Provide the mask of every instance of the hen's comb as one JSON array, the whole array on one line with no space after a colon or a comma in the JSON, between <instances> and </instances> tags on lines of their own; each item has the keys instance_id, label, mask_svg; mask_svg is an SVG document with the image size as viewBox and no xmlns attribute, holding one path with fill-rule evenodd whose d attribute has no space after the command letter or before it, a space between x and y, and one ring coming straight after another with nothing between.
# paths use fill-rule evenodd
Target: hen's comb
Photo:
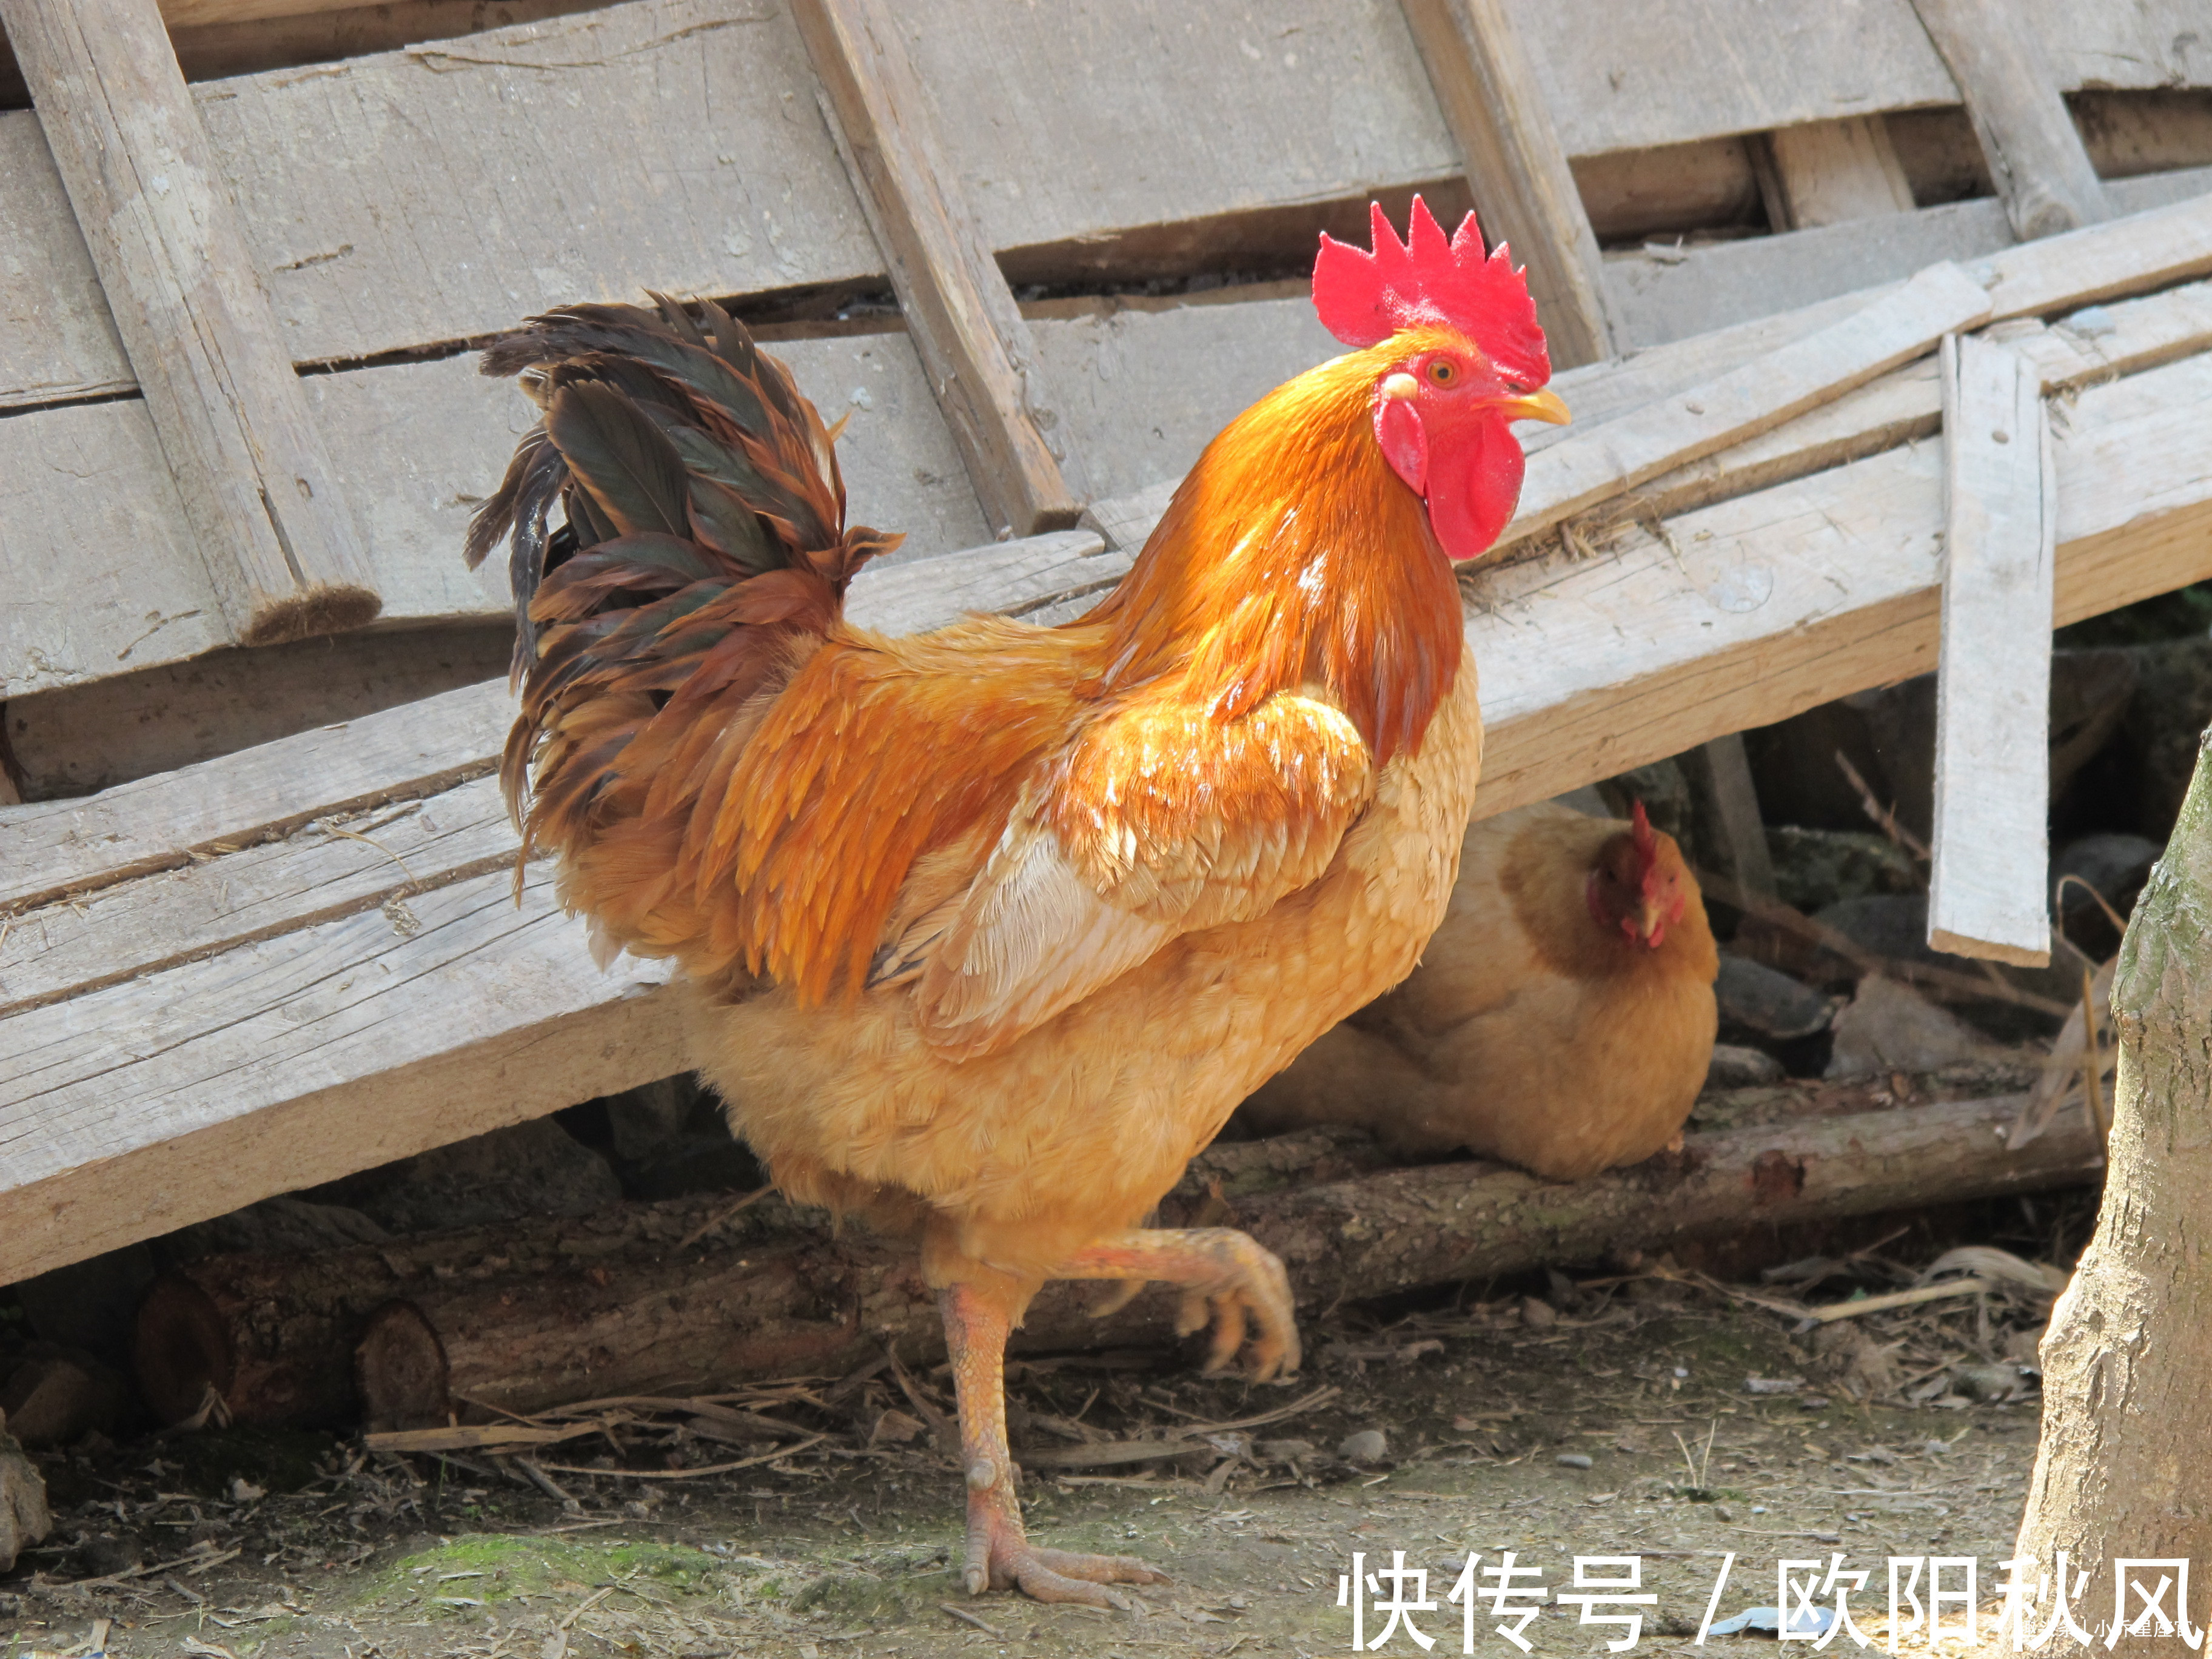
<instances>
[{"instance_id":1,"label":"hen's comb","mask_svg":"<svg viewBox=\"0 0 2212 1659\"><path fill-rule=\"evenodd\" d=\"M1632 835L1644 885L1647 892L1656 884L1658 849L1656 834L1650 822L1643 802L1639 799L1632 804Z\"/></svg>"},{"instance_id":2,"label":"hen's comb","mask_svg":"<svg viewBox=\"0 0 2212 1659\"><path fill-rule=\"evenodd\" d=\"M1506 372L1540 386L1550 378L1547 348L1522 272L1513 268L1504 244L1486 257L1475 216L1469 212L1449 240L1418 194L1412 203L1408 240L1401 241L1379 203L1370 208L1373 251L1362 251L1322 233L1313 277L1313 299L1322 322L1339 340L1355 347L1373 346L1407 326L1444 325L1465 334Z\"/></svg>"}]
</instances>

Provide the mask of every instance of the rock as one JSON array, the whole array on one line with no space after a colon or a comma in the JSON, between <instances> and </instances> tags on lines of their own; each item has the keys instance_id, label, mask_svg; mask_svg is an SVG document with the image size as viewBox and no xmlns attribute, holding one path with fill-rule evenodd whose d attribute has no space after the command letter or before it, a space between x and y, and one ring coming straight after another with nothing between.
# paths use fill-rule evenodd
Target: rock
<instances>
[{"instance_id":1,"label":"rock","mask_svg":"<svg viewBox=\"0 0 2212 1659\"><path fill-rule=\"evenodd\" d=\"M1522 1300L1521 1314L1523 1323L1534 1328L1548 1328L1556 1324L1558 1315L1549 1304L1531 1296Z\"/></svg>"},{"instance_id":2,"label":"rock","mask_svg":"<svg viewBox=\"0 0 2212 1659\"><path fill-rule=\"evenodd\" d=\"M2095 901L2074 883L2057 885L2065 877L2073 876L2100 895L2124 919L2130 915L2153 865L2163 850L2160 844L2141 836L2109 832L2087 835L2068 843L2053 860L2051 872L2059 924L2074 943L2094 960L2104 961L2117 951L2120 936Z\"/></svg>"},{"instance_id":3,"label":"rock","mask_svg":"<svg viewBox=\"0 0 2212 1659\"><path fill-rule=\"evenodd\" d=\"M106 1532L88 1535L76 1547L76 1560L86 1576L102 1579L141 1565L148 1559L145 1541L136 1534L126 1531L118 1533Z\"/></svg>"},{"instance_id":4,"label":"rock","mask_svg":"<svg viewBox=\"0 0 2212 1659\"><path fill-rule=\"evenodd\" d=\"M1825 830L1784 825L1768 828L1766 835L1779 899L1808 915L1845 898L1917 893L1923 888L1919 871L1911 854L1885 836L1870 831Z\"/></svg>"},{"instance_id":5,"label":"rock","mask_svg":"<svg viewBox=\"0 0 2212 1659\"><path fill-rule=\"evenodd\" d=\"M1594 1468L1594 1459L1584 1453L1563 1452L1556 1455L1555 1462L1558 1466L1577 1470L1587 1470Z\"/></svg>"},{"instance_id":6,"label":"rock","mask_svg":"<svg viewBox=\"0 0 2212 1659\"><path fill-rule=\"evenodd\" d=\"M28 1449L41 1449L70 1444L91 1430L112 1434L131 1404L131 1391L123 1376L87 1352L40 1342L15 1363L0 1387L0 1413L17 1441Z\"/></svg>"},{"instance_id":7,"label":"rock","mask_svg":"<svg viewBox=\"0 0 2212 1659\"><path fill-rule=\"evenodd\" d=\"M231 1213L183 1229L161 1242L179 1261L193 1261L220 1254L301 1255L351 1244L386 1243L392 1235L362 1212L345 1206L319 1203L289 1195L265 1200Z\"/></svg>"},{"instance_id":8,"label":"rock","mask_svg":"<svg viewBox=\"0 0 2212 1659\"><path fill-rule=\"evenodd\" d=\"M1826 1028L1832 1017L1828 999L1788 975L1747 957L1723 952L1714 992L1723 1024L1737 1025L1768 1040L1786 1041L1810 1036Z\"/></svg>"},{"instance_id":9,"label":"rock","mask_svg":"<svg viewBox=\"0 0 2212 1659\"><path fill-rule=\"evenodd\" d=\"M1717 1042L1713 1049L1705 1087L1709 1090L1726 1090L1772 1085L1783 1080L1785 1072L1781 1061L1761 1049Z\"/></svg>"},{"instance_id":10,"label":"rock","mask_svg":"<svg viewBox=\"0 0 2212 1659\"><path fill-rule=\"evenodd\" d=\"M1388 1457L1388 1438L1381 1430L1369 1429L1349 1435L1340 1443L1337 1451L1340 1457L1349 1462L1368 1464L1382 1462Z\"/></svg>"},{"instance_id":11,"label":"rock","mask_svg":"<svg viewBox=\"0 0 2212 1659\"><path fill-rule=\"evenodd\" d=\"M1881 895L1839 902L1820 911L1813 919L1836 930L1867 951L1893 963L1939 968L1952 973L1973 972L1972 965L1962 957L1933 949L1927 943L1927 902L1922 895ZM2080 967L2068 957L2043 969L2005 966L2002 975L2016 987L2069 1005L2080 997Z\"/></svg>"},{"instance_id":12,"label":"rock","mask_svg":"<svg viewBox=\"0 0 2212 1659\"><path fill-rule=\"evenodd\" d=\"M130 1364L137 1302L160 1268L149 1246L139 1243L77 1261L18 1283L14 1290L33 1333L44 1341L90 1352L109 1365L125 1369Z\"/></svg>"},{"instance_id":13,"label":"rock","mask_svg":"<svg viewBox=\"0 0 2212 1659\"><path fill-rule=\"evenodd\" d=\"M1888 1072L1924 1073L1960 1062L2002 1057L2008 1053L1962 1021L1896 981L1877 974L1862 980L1853 1000L1838 1013L1833 1024L1833 1048L1826 1075L1836 1078Z\"/></svg>"},{"instance_id":14,"label":"rock","mask_svg":"<svg viewBox=\"0 0 2212 1659\"><path fill-rule=\"evenodd\" d=\"M2007 1363L1960 1367L1954 1374L1954 1387L1969 1399L1991 1403L2017 1398L2027 1392L2028 1385L2017 1365Z\"/></svg>"},{"instance_id":15,"label":"rock","mask_svg":"<svg viewBox=\"0 0 2212 1659\"><path fill-rule=\"evenodd\" d=\"M620 1199L621 1186L608 1163L549 1119L540 1118L458 1142L318 1189L314 1195L351 1206L394 1235L493 1224L531 1215L581 1216Z\"/></svg>"},{"instance_id":16,"label":"rock","mask_svg":"<svg viewBox=\"0 0 2212 1659\"><path fill-rule=\"evenodd\" d=\"M43 1479L19 1444L5 1430L4 1416L0 1416L0 1574L11 1571L22 1550L46 1539L52 1528Z\"/></svg>"}]
</instances>

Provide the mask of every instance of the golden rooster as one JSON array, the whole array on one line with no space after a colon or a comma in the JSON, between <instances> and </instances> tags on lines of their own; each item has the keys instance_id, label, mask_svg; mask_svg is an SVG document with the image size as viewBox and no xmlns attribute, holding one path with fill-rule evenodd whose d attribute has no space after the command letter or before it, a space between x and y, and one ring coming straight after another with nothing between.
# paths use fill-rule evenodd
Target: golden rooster
<instances>
[{"instance_id":1,"label":"golden rooster","mask_svg":"<svg viewBox=\"0 0 2212 1659\"><path fill-rule=\"evenodd\" d=\"M1324 324L1354 349L1270 393L1210 444L1121 585L1083 619L1054 629L980 617L921 637L884 638L841 620L848 579L896 538L847 526L832 435L782 368L717 307L576 306L537 319L486 352L486 374L516 374L546 411L471 529L471 561L510 533L525 706L505 758L511 799L528 794L526 849L557 854L563 901L589 916L602 946L676 959L693 991L696 1059L787 1194L917 1234L927 1279L938 1289L956 1382L968 1495L966 1584L1102 1605L1158 1575L1139 1561L1039 1549L1024 1538L1004 1425L1003 1345L1044 1279L1165 1280L1183 1288L1188 1329L1214 1317L1213 1364L1245 1355L1259 1376L1296 1369L1298 1345L1281 1264L1238 1232L1141 1231L1137 1224L1255 1085L1409 970L1445 907L1477 779L1481 732L1451 562L1485 552L1514 508L1522 470L1513 419L1565 420L1524 280L1468 219L1449 240L1417 201L1407 243L1376 210L1371 253L1322 237L1313 293Z\"/></svg>"},{"instance_id":2,"label":"golden rooster","mask_svg":"<svg viewBox=\"0 0 2212 1659\"><path fill-rule=\"evenodd\" d=\"M1707 1075L1716 1033L1717 952L1698 885L1673 837L1653 830L1638 802L1629 822L1590 817L1553 803L1540 803L1476 822L1467 830L1452 901L1417 970L1401 985L1329 1032L1246 1103L1243 1120L1265 1133L1321 1121L1363 1124L1401 1153L1472 1150L1559 1181L1651 1157L1678 1137Z\"/></svg>"}]
</instances>

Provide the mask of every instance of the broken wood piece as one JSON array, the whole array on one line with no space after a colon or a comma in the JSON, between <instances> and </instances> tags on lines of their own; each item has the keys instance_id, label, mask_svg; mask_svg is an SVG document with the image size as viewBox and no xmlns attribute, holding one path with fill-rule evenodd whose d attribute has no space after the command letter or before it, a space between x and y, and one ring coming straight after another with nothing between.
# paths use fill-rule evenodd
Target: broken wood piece
<instances>
[{"instance_id":1,"label":"broken wood piece","mask_svg":"<svg viewBox=\"0 0 2212 1659\"><path fill-rule=\"evenodd\" d=\"M1806 1322L1821 1324L1966 1295L1990 1293L2000 1287L1993 1281L1978 1278L1970 1278L1857 1298L1803 1310Z\"/></svg>"},{"instance_id":2,"label":"broken wood piece","mask_svg":"<svg viewBox=\"0 0 2212 1659\"><path fill-rule=\"evenodd\" d=\"M171 471L230 637L241 644L265 644L363 626L382 609L368 556L294 368L240 224L228 180L208 142L154 0L117 0L94 7L53 6L37 0L0 0L0 13Z\"/></svg>"},{"instance_id":3,"label":"broken wood piece","mask_svg":"<svg viewBox=\"0 0 2212 1659\"><path fill-rule=\"evenodd\" d=\"M1945 520L1928 942L1935 949L2033 967L2049 963L2048 865L2050 645L2057 529L2056 471L2038 374L2015 351L1972 335L1946 339L1942 354Z\"/></svg>"},{"instance_id":4,"label":"broken wood piece","mask_svg":"<svg viewBox=\"0 0 2212 1659\"><path fill-rule=\"evenodd\" d=\"M1911 211L1915 205L1911 188L1882 116L1872 115L1807 123L1778 129L1768 135L1759 178L1773 230L1778 233Z\"/></svg>"},{"instance_id":5,"label":"broken wood piece","mask_svg":"<svg viewBox=\"0 0 2212 1659\"><path fill-rule=\"evenodd\" d=\"M366 1368L356 1395L354 1334L378 1307L405 1307L417 1320L416 1374L443 1384L416 1395L416 1409L441 1422L474 1402L520 1414L612 1391L651 1393L673 1376L720 1382L851 1370L878 1356L887 1340L918 1364L943 1356L942 1320L910 1249L849 1226L834 1235L774 1200L677 1255L667 1248L726 1200L710 1193L653 1204L621 1204L577 1219L538 1218L288 1258L217 1256L185 1266L163 1281L163 1293L221 1310L218 1321L177 1325L195 1339L162 1346L163 1401L216 1387L236 1419L249 1424L342 1420L388 1393ZM1162 1224L1188 1225L1220 1179L1237 1192L1226 1218L1283 1258L1302 1310L1744 1228L2069 1185L2091 1178L2101 1152L2081 1112L2061 1111L2046 1134L2017 1154L2003 1140L2022 1097L2003 1097L1689 1133L1682 1152L1564 1186L1492 1164L1462 1162L1302 1182L1317 1152L1277 1169L1267 1140L1208 1149L1162 1206ZM1022 1354L1170 1341L1179 1297L1156 1285L1109 1317L1093 1319L1091 1285L1058 1282L1038 1297L1012 1348ZM139 1370L149 1374L143 1319Z\"/></svg>"},{"instance_id":6,"label":"broken wood piece","mask_svg":"<svg viewBox=\"0 0 2212 1659\"><path fill-rule=\"evenodd\" d=\"M877 0L799 0L793 10L821 84L824 109L886 264L907 322L991 526L1019 536L1070 527L1081 512L1074 458L1047 435L1060 422L1047 398L1030 332L989 245L959 191L959 173L937 133L933 104L908 53L899 18Z\"/></svg>"},{"instance_id":7,"label":"broken wood piece","mask_svg":"<svg viewBox=\"0 0 2212 1659\"><path fill-rule=\"evenodd\" d=\"M2109 212L2102 186L2068 109L2039 35L2009 0L1913 0L1914 8L1959 88L2014 234L2024 242L2105 220Z\"/></svg>"},{"instance_id":8,"label":"broken wood piece","mask_svg":"<svg viewBox=\"0 0 2212 1659\"><path fill-rule=\"evenodd\" d=\"M1893 295L1809 337L1796 340L1721 376L1559 441L1529 458L1517 512L1499 538L1501 545L1530 536L1668 471L1770 429L1930 349L1946 333L1978 325L1990 315L1988 294L1956 266L1945 262L1923 270Z\"/></svg>"},{"instance_id":9,"label":"broken wood piece","mask_svg":"<svg viewBox=\"0 0 2212 1659\"><path fill-rule=\"evenodd\" d=\"M1556 368L1605 361L1616 351L1606 311L1602 263L1598 244L1519 29L1505 0L1401 0L1401 7L1429 80L1462 157L1486 239L1492 247L1505 241L1524 265Z\"/></svg>"},{"instance_id":10,"label":"broken wood piece","mask_svg":"<svg viewBox=\"0 0 2212 1659\"><path fill-rule=\"evenodd\" d=\"M499 1450L550 1444L598 1432L601 1425L592 1421L545 1427L510 1422L367 1432L362 1438L367 1450L411 1454L474 1449Z\"/></svg>"}]
</instances>

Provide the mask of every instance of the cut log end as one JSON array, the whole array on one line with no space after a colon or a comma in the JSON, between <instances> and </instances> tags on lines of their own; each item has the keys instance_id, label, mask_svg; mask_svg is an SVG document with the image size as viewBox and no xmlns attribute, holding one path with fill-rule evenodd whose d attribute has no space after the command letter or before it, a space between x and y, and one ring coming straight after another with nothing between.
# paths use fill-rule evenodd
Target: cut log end
<instances>
[{"instance_id":1,"label":"cut log end","mask_svg":"<svg viewBox=\"0 0 2212 1659\"><path fill-rule=\"evenodd\" d=\"M227 1322L214 1299L190 1279L173 1271L150 1285L137 1314L133 1352L134 1367L142 1397L166 1425L186 1421L200 1411L210 1386L219 1396L227 1397L234 1385L237 1358Z\"/></svg>"},{"instance_id":2,"label":"cut log end","mask_svg":"<svg viewBox=\"0 0 2212 1659\"><path fill-rule=\"evenodd\" d=\"M450 1369L442 1342L422 1313L410 1303L394 1299L369 1314L354 1354L356 1382L367 1428L377 1431L439 1426L448 1422L452 1406L449 1391Z\"/></svg>"},{"instance_id":3,"label":"cut log end","mask_svg":"<svg viewBox=\"0 0 2212 1659\"><path fill-rule=\"evenodd\" d=\"M1981 939L1931 925L1927 939L1931 949L1955 955L2027 968L2047 968L2051 958L2046 930L2045 942L2039 948L2008 942Z\"/></svg>"},{"instance_id":4,"label":"cut log end","mask_svg":"<svg viewBox=\"0 0 2212 1659\"><path fill-rule=\"evenodd\" d=\"M353 585L325 583L307 587L285 597L267 599L257 605L238 637L240 644L250 646L274 645L363 628L380 615L383 599L374 589Z\"/></svg>"}]
</instances>

